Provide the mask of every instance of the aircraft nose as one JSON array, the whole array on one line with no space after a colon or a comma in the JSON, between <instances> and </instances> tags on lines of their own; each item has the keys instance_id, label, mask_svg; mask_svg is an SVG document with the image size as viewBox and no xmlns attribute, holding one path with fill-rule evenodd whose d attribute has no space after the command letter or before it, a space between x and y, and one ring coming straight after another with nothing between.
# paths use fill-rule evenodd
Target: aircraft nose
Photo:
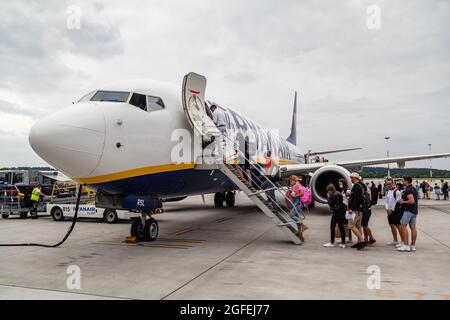
<instances>
[{"instance_id":1,"label":"aircraft nose","mask_svg":"<svg viewBox=\"0 0 450 320\"><path fill-rule=\"evenodd\" d=\"M84 104L80 103L46 117L36 122L32 127L29 136L29 141L32 148L37 154L51 165L71 177L87 177L96 169L102 156L105 139L105 118L98 105L92 104Z\"/></svg>"}]
</instances>

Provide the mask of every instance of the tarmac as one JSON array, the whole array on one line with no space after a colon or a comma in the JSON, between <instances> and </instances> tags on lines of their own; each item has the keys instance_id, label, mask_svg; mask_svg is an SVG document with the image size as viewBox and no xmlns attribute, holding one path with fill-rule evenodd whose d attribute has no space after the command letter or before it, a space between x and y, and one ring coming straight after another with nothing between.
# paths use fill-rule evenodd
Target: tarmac
<instances>
[{"instance_id":1,"label":"tarmac","mask_svg":"<svg viewBox=\"0 0 450 320\"><path fill-rule=\"evenodd\" d=\"M282 232L242 194L238 194L235 208L214 208L211 195L206 197L206 204L198 197L192 197L179 202L165 204L165 213L155 216L161 226L158 241L135 244L124 244L124 238L129 235L130 222L125 221L112 225L85 219L78 222L72 235L61 247L52 249L31 247L0 247L0 299L276 299L413 299L450 299L450 201L421 200L418 221L417 253L400 253L386 244L391 238L383 205L374 206L370 225L377 240L375 246L360 251L350 248L323 248L323 244L329 241L329 212L326 206L319 206L308 213L305 222L310 228L305 234L306 242L298 246L290 243ZM28 242L55 243L63 237L72 221L55 222L48 216L36 220L11 218L0 221L0 243ZM80 289L71 287L73 265L80 269Z\"/></svg>"}]
</instances>

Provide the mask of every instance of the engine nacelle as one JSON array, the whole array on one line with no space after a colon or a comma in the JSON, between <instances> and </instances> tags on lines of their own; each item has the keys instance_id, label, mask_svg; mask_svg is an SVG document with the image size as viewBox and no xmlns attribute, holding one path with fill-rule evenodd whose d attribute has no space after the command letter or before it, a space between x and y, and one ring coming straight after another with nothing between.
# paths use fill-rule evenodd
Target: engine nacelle
<instances>
[{"instance_id":1,"label":"engine nacelle","mask_svg":"<svg viewBox=\"0 0 450 320\"><path fill-rule=\"evenodd\" d=\"M350 172L346 169L342 167L335 165L328 165L323 167L322 167L315 171L310 181L311 191L316 201L322 203L327 203L327 193L326 189L329 184L333 184L338 189L338 179L345 179L349 188L352 184L350 178Z\"/></svg>"}]
</instances>

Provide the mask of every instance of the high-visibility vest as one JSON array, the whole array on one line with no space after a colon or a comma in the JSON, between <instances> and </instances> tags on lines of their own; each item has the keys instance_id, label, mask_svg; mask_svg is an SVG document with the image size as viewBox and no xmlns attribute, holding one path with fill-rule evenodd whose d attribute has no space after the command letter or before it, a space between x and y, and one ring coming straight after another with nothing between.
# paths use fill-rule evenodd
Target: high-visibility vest
<instances>
[{"instance_id":1,"label":"high-visibility vest","mask_svg":"<svg viewBox=\"0 0 450 320\"><path fill-rule=\"evenodd\" d=\"M30 199L32 201L39 202L40 198L40 189L37 187L35 187L32 191L32 193Z\"/></svg>"}]
</instances>

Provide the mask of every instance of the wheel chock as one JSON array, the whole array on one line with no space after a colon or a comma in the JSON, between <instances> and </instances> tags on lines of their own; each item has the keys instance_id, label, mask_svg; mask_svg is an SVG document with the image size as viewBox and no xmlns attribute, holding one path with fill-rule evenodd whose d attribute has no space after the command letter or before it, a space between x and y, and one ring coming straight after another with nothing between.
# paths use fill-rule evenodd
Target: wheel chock
<instances>
[{"instance_id":1,"label":"wheel chock","mask_svg":"<svg viewBox=\"0 0 450 320\"><path fill-rule=\"evenodd\" d=\"M137 243L139 242L137 237L133 236L130 236L125 238L125 243Z\"/></svg>"}]
</instances>

